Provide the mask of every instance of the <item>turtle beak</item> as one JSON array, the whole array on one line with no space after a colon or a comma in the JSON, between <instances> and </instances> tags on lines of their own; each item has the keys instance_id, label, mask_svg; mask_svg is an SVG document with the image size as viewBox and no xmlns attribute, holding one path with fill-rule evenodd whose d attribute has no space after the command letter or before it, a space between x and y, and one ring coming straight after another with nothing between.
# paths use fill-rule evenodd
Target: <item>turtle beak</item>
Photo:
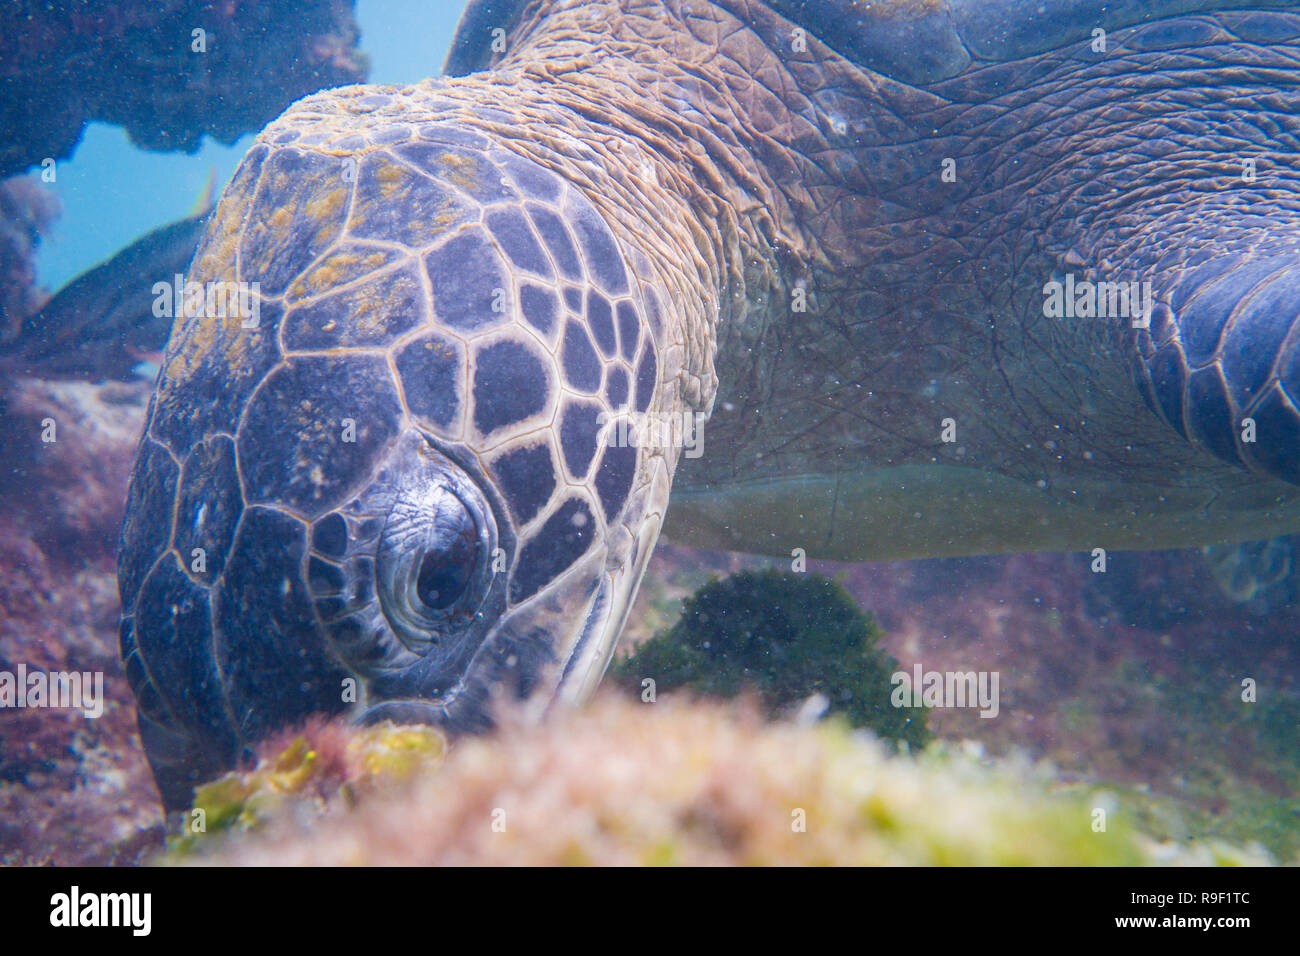
<instances>
[{"instance_id":1,"label":"turtle beak","mask_svg":"<svg viewBox=\"0 0 1300 956\"><path fill-rule=\"evenodd\" d=\"M644 519L634 541L632 552L627 562L616 570L603 575L580 632L572 642L555 694L557 700L572 705L581 704L589 698L599 684L611 660L632 607L650 556L658 539L661 523L660 515L656 513Z\"/></svg>"}]
</instances>

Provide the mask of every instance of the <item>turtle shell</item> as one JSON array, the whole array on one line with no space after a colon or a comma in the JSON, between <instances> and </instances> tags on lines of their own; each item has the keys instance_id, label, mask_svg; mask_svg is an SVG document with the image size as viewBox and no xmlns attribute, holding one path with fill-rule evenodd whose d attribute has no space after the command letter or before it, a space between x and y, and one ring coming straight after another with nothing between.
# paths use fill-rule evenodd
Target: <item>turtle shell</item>
<instances>
[{"instance_id":1,"label":"turtle shell","mask_svg":"<svg viewBox=\"0 0 1300 956\"><path fill-rule=\"evenodd\" d=\"M774 13L807 31L852 62L892 78L915 85L937 82L961 74L970 64L1003 62L1026 57L1088 38L1096 27L1108 31L1181 14L1254 6L1258 0L771 0L764 6L748 0L668 0L666 6L685 10L711 5L751 25L761 34L787 28L769 14ZM529 0L471 0L461 19L445 65L447 75L462 75L489 67L493 29L509 29L529 4ZM775 48L789 44L784 36L771 36L768 43Z\"/></svg>"}]
</instances>

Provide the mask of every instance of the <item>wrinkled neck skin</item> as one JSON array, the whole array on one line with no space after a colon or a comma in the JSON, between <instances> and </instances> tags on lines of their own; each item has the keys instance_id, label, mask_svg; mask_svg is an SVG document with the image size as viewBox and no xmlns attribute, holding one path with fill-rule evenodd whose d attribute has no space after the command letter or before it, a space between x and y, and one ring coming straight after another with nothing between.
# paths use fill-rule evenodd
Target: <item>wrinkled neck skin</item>
<instances>
[{"instance_id":1,"label":"wrinkled neck skin","mask_svg":"<svg viewBox=\"0 0 1300 956\"><path fill-rule=\"evenodd\" d=\"M1182 546L1295 531L1298 418L1277 381L1287 365L1292 311L1234 318L1221 338L1214 302L1247 300L1271 280L1278 300L1296 252L1296 134L1300 129L1294 42L1276 39L1300 31L1294 14L1245 12L1170 19L1111 32L1103 52L1086 41L1028 59L983 67L923 86L908 86L856 66L779 17L740 0L707 3L585 4L520 23L486 83L509 85L513 102L545 101L555 136L513 146L585 178L593 201L676 282L686 343L685 394L702 409L718 396L701 457L678 468L674 501L731 487L820 482L839 508L848 496L873 497L875 513L924 511L928 490L905 502L880 489L930 482L936 467L1008 481L1023 515L1077 507L1075 518L1042 520L1023 540L956 527L833 542L830 518L823 553L846 559L1031 548ZM1137 283L1153 302L1150 330L1135 329L1127 316L1045 315L1047 282ZM705 532L742 548L763 543L732 528ZM1238 440L1243 417L1268 427L1252 446ZM852 491L845 476L882 475L889 468L900 474ZM676 504L677 530L703 516ZM1241 274L1240 281L1203 294L1212 279ZM644 193L647 164L662 188ZM939 438L951 418L957 440Z\"/></svg>"},{"instance_id":2,"label":"wrinkled neck skin","mask_svg":"<svg viewBox=\"0 0 1300 956\"><path fill-rule=\"evenodd\" d=\"M969 310L956 335L990 374L937 363L936 391L954 390L951 412L960 424L972 418L964 460L1083 500L1100 509L1131 506L1132 517L1173 500L1223 521L1219 533L1266 536L1293 528L1297 453L1295 410L1278 411L1276 381L1293 359L1288 338L1298 314L1291 296L1277 295L1296 260L1300 87L1294 67L1300 18L1290 13L1241 11L1165 20L1111 32L1104 46L1084 41L1036 58L979 69L890 99L919 142L886 159L890 197L907 205L888 216L919 275L933 277L947 307ZM1153 305L1150 330L1136 329L1126 317L1045 317L1044 284L1070 275L1079 282L1149 283ZM1092 488L1116 485L1120 478L1133 489L1118 507ZM955 160L956 182L937 184L931 171L944 156ZM1242 419L1259 418L1257 443L1242 445ZM961 441L929 452L943 462L962 449ZM1168 545L1204 543L1180 531ZM1254 514L1233 531L1231 511ZM914 291L916 279L893 287Z\"/></svg>"},{"instance_id":3,"label":"wrinkled neck skin","mask_svg":"<svg viewBox=\"0 0 1300 956\"><path fill-rule=\"evenodd\" d=\"M683 541L789 553L743 531L769 505L762 497L715 528L706 518L728 487L769 487L776 495L827 499L822 521L801 515L822 553L844 559L1045 548L1182 546L1267 536L1293 529L1300 420L1276 381L1290 354L1282 344L1295 312L1233 323L1219 342L1211 296L1187 305L1207 285L1203 264L1230 276L1263 259L1269 263L1215 296L1239 301L1294 260L1296 149L1300 101L1289 34L1300 21L1285 13L1224 13L1161 21L1110 32L1103 52L1086 41L1020 61L969 68L952 78L914 87L865 70L762 6L737 0L684 3L581 3L522 18L486 72L446 83L467 95L466 121L583 187L627 245L646 254L671 292L683 349L675 372L683 405L711 413L701 457L678 463L668 534ZM1127 316L1047 315L1045 286L1068 280L1078 284L1136 282L1153 303L1150 330L1135 329ZM900 516L871 536L836 539L838 523L867 507L874 516ZM537 124L495 126L479 105L498 93ZM984 529L957 514L982 507L982 497L1016 503ZM1268 426L1251 447L1239 442L1240 422L1250 414ZM920 532L901 518L929 513L937 526ZM1019 538L1005 529L1017 514L1026 530Z\"/></svg>"}]
</instances>

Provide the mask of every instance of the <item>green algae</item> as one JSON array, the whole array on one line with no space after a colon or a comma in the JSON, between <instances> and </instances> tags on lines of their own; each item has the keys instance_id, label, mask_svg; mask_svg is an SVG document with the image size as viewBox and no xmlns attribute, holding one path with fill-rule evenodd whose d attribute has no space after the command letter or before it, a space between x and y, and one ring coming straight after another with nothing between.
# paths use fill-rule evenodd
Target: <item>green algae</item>
<instances>
[{"instance_id":1,"label":"green algae","mask_svg":"<svg viewBox=\"0 0 1300 956\"><path fill-rule=\"evenodd\" d=\"M733 697L748 689L757 692L769 716L787 715L818 693L825 699L827 715L842 715L852 727L869 728L883 739L920 748L929 738L922 708L896 708L890 703L891 677L899 663L876 644L882 634L872 618L863 612L840 584L817 574L770 570L742 572L721 580L713 579L685 601L678 623L642 644L632 655L613 664L611 679L637 693L643 693L646 679L653 680L656 695L684 689L703 696Z\"/></svg>"}]
</instances>

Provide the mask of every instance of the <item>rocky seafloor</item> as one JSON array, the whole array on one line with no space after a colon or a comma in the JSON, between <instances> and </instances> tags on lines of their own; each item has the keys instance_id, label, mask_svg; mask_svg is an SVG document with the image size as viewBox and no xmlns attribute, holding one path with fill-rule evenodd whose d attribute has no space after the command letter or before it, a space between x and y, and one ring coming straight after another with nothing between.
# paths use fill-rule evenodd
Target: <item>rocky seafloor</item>
<instances>
[{"instance_id":1,"label":"rocky seafloor","mask_svg":"<svg viewBox=\"0 0 1300 956\"><path fill-rule=\"evenodd\" d=\"M49 671L104 673L104 714L92 720L75 711L44 709L0 709L0 863L92 863L137 859L133 847L157 838L149 829L161 822L156 792L137 737L133 700L117 656L115 550L129 470L148 395L147 385L49 383L20 379L7 382L0 398L0 509L0 671L15 672L18 665ZM52 419L54 442L42 441Z\"/></svg>"},{"instance_id":2,"label":"rocky seafloor","mask_svg":"<svg viewBox=\"0 0 1300 956\"><path fill-rule=\"evenodd\" d=\"M1050 554L835 567L814 563L808 569L835 575L879 623L878 647L904 670L996 671L1002 680L999 715L985 720L974 709L930 710L926 750L899 754L835 716L818 723L806 707L776 718L755 702L691 701L685 691L663 693L651 705L613 681L594 705L536 726L506 716L502 733L452 744L423 728L351 729L319 722L265 743L261 765L216 782L200 794L203 828L165 824L135 729L134 703L118 663L114 555L130 463L149 392L145 383L44 383L0 366L0 668L103 673L105 709L99 718L53 709L0 710L0 864L264 863L1185 863L1295 861L1300 853L1300 611L1285 581L1242 602L1224 597L1200 552L1113 555L1106 574L1093 574L1087 556ZM226 142L263 124L299 95L364 77L348 0L247 4L128 0L72 12L22 4L0 11L0 126L13 133L0 146L0 177L66 157L89 121L116 122L146 148L191 150L205 134ZM34 249L57 209L53 191L29 178L0 183L0 345L18 339L45 299L35 284ZM768 562L665 545L655 554L625 641L629 648L673 627L686 597L710 580ZM1242 680L1256 682L1257 700L1242 701Z\"/></svg>"},{"instance_id":3,"label":"rocky seafloor","mask_svg":"<svg viewBox=\"0 0 1300 956\"><path fill-rule=\"evenodd\" d=\"M129 466L149 391L144 383L95 385L14 380L4 394L0 484L0 669L99 670L105 674L105 712L98 720L59 710L0 710L0 863L139 863L157 860L244 862L1079 862L1084 863L1293 861L1300 853L1300 759L1297 755L1296 613L1291 604L1233 603L1215 587L1200 552L1115 555L1106 576L1093 574L1083 556L1046 554L809 568L837 575L881 626L880 646L905 669L998 670L1002 687L999 717L982 719L974 709L928 711L934 742L923 754L894 756L841 724L766 720L751 705L689 701L685 693L662 695L653 707L611 685L595 706L536 727L511 724L495 737L416 749L410 773L356 771L354 732L316 725L295 751L291 733L264 748L266 763L230 818L258 826L213 826L178 843L175 821L166 828L134 727L134 704L117 662L114 551ZM652 563L625 640L630 647L674 624L685 597L709 580L767 561L662 545ZM1033 850L1007 828L1019 816L1043 825ZM1110 813L1109 837L1094 839L1090 815L1100 806ZM806 841L789 835L795 809L807 811ZM1258 702L1241 702L1242 677L1258 682ZM495 810L505 810L506 839L491 829ZM57 442L41 441L46 419L57 422ZM925 820L905 808L925 806Z\"/></svg>"}]
</instances>

